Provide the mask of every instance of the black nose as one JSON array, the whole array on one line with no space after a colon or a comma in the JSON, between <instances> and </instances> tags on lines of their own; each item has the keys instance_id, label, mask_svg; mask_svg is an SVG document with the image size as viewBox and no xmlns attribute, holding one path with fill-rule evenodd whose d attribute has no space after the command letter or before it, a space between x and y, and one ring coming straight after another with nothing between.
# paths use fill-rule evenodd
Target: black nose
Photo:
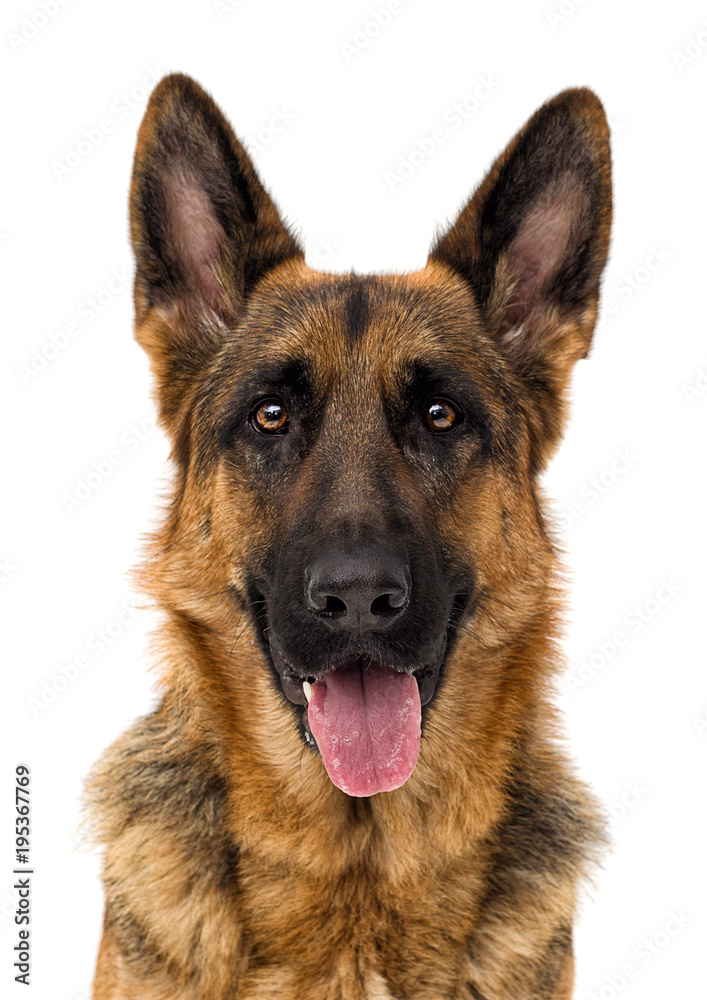
<instances>
[{"instance_id":1,"label":"black nose","mask_svg":"<svg viewBox=\"0 0 707 1000\"><path fill-rule=\"evenodd\" d=\"M324 554L312 562L305 571L305 588L308 605L314 613L332 627L352 631L386 628L403 613L408 603L410 592L410 574L406 563L394 555L377 551L367 552L363 551L354 555L332 552Z\"/></svg>"}]
</instances>

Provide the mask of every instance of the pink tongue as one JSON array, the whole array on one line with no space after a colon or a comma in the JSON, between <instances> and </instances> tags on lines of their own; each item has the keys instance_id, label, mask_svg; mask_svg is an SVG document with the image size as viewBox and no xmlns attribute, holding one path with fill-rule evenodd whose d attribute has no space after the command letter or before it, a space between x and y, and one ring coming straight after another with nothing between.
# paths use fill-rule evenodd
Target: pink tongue
<instances>
[{"instance_id":1,"label":"pink tongue","mask_svg":"<svg viewBox=\"0 0 707 1000\"><path fill-rule=\"evenodd\" d=\"M335 785L351 796L367 796L397 788L409 778L419 757L421 708L418 685L413 676L376 665L371 665L363 669L358 665L352 669L331 671L314 684L308 710L309 724L322 756L328 774Z\"/></svg>"}]
</instances>

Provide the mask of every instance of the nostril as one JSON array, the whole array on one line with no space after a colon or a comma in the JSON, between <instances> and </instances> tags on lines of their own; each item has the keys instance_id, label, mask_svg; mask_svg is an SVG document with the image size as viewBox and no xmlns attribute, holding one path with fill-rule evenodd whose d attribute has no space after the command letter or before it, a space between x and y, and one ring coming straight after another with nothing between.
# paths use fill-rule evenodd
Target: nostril
<instances>
[{"instance_id":1,"label":"nostril","mask_svg":"<svg viewBox=\"0 0 707 1000\"><path fill-rule=\"evenodd\" d=\"M370 611L372 615L379 617L392 617L400 612L402 605L405 601L395 602L395 596L389 593L378 595L373 601L370 606Z\"/></svg>"},{"instance_id":2,"label":"nostril","mask_svg":"<svg viewBox=\"0 0 707 1000\"><path fill-rule=\"evenodd\" d=\"M326 603L323 609L318 612L320 616L334 619L344 617L347 613L347 607L344 601L332 595L326 595Z\"/></svg>"},{"instance_id":3,"label":"nostril","mask_svg":"<svg viewBox=\"0 0 707 1000\"><path fill-rule=\"evenodd\" d=\"M404 613L409 604L411 588L410 572L406 565L396 562L384 552L354 557L334 551L304 569L304 596L310 613L323 624L335 630L358 631L386 629Z\"/></svg>"}]
</instances>

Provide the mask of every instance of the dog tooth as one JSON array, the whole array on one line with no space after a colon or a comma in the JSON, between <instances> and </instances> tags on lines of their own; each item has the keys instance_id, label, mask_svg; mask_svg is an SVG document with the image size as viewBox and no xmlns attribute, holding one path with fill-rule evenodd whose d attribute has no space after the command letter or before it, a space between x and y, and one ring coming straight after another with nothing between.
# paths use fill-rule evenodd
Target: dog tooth
<instances>
[{"instance_id":1,"label":"dog tooth","mask_svg":"<svg viewBox=\"0 0 707 1000\"><path fill-rule=\"evenodd\" d=\"M307 703L311 702L312 692L312 686L308 681L303 681L302 687Z\"/></svg>"}]
</instances>

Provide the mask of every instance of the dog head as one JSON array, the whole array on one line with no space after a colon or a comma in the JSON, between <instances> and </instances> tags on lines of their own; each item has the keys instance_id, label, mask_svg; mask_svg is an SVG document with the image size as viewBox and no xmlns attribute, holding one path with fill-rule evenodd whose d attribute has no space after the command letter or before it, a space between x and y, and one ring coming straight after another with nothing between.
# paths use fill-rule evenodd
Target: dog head
<instances>
[{"instance_id":1,"label":"dog head","mask_svg":"<svg viewBox=\"0 0 707 1000\"><path fill-rule=\"evenodd\" d=\"M131 194L131 232L137 265L135 295L138 339L151 356L160 418L172 441L177 473L175 494L146 575L147 585L196 646L205 691L237 716L240 731L263 724L263 699L277 693L278 725L320 752L333 783L354 797L394 789L407 780L417 761L421 734L439 702L475 733L506 718L511 676L516 700L531 699L535 683L526 649L551 631L554 554L538 498L537 479L562 434L570 369L589 350L609 237L611 206L608 130L602 107L590 90L568 90L544 105L516 135L450 229L438 239L423 270L403 276L330 275L308 268L299 243L280 217L239 141L211 99L191 80L178 74L162 81L153 94L139 134Z\"/></svg>"}]
</instances>

